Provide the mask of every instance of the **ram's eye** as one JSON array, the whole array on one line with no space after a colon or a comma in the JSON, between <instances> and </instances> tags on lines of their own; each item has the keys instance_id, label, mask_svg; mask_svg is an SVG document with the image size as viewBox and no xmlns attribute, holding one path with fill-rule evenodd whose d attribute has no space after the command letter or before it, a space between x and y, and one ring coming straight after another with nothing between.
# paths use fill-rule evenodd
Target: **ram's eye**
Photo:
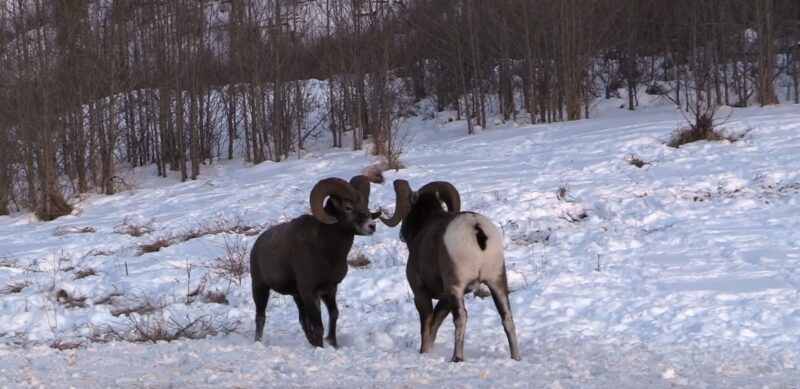
<instances>
[{"instance_id":1,"label":"ram's eye","mask_svg":"<svg viewBox=\"0 0 800 389\"><path fill-rule=\"evenodd\" d=\"M345 211L350 212L354 211L352 210L354 209L350 206L346 206L344 207Z\"/></svg>"}]
</instances>

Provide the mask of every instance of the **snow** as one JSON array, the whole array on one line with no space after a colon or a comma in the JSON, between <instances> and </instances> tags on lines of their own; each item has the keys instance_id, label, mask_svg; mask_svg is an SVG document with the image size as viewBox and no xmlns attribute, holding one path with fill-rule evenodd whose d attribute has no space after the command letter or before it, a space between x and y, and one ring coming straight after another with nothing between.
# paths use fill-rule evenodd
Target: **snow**
<instances>
[{"instance_id":1,"label":"snow","mask_svg":"<svg viewBox=\"0 0 800 389\"><path fill-rule=\"evenodd\" d=\"M272 295L267 312L266 344L253 343L253 312L248 275L240 280L215 274L212 264L232 246L249 248L256 236L225 231L180 242L173 237L200 228L238 223L263 227L308 212L307 193L317 180L331 176L350 178L375 161L365 151L321 150L298 159L248 166L237 160L208 165L198 181L179 183L174 177L159 180L148 167L128 175L138 188L111 196L87 195L77 204L75 214L48 223L35 221L28 213L0 219L0 387L253 387L467 387L626 388L659 387L724 388L798 387L800 369L800 109L795 105L734 110L723 127L744 137L738 142L699 142L674 149L663 144L683 119L672 107L645 100L638 111L617 110L615 101L602 101L590 120L538 125L497 124L468 137L464 121L447 121L448 113L408 119L409 142L402 157L407 169L385 172L386 184L372 184L371 207L395 207L391 180L408 179L414 189L432 180L449 180L460 190L464 209L477 211L494 220L503 231L512 305L523 361L511 361L501 323L490 299L468 296L465 363L450 364L454 327L447 319L430 354L419 355L418 317L405 278L406 249L395 230L379 224L376 235L356 238L354 251L373 261L367 268L352 268L339 288L339 349L310 347L303 336L291 297ZM205 317L218 325L240 323L236 331L199 340L147 343L91 341L99 329L123 330L147 316L183 322ZM151 225L153 231L138 237L115 233L126 217L130 223ZM199 287L225 295L228 304L186 298ZM140 255L139 245L172 237L172 246ZM53 235L57 228L92 226L97 232ZM72 298L85 298L83 307L71 307L56 295L60 289ZM161 307L150 313L119 314L121 309L149 305ZM74 349L60 350L50 347L54 342L82 344ZM638 168L628 163L632 155L650 164ZM96 273L80 278L77 273L88 268Z\"/></svg>"}]
</instances>

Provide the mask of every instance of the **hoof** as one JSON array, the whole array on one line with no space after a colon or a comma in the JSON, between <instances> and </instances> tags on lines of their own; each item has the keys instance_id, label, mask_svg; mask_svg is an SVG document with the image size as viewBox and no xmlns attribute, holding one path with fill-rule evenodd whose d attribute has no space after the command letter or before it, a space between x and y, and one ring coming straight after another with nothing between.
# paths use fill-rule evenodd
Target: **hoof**
<instances>
[{"instance_id":1,"label":"hoof","mask_svg":"<svg viewBox=\"0 0 800 389\"><path fill-rule=\"evenodd\" d=\"M451 362L457 363L458 362L463 362L463 357L453 356L451 360Z\"/></svg>"},{"instance_id":2,"label":"hoof","mask_svg":"<svg viewBox=\"0 0 800 389\"><path fill-rule=\"evenodd\" d=\"M336 349L338 349L338 345L336 339L328 338L326 338L326 340L330 346L331 346Z\"/></svg>"}]
</instances>

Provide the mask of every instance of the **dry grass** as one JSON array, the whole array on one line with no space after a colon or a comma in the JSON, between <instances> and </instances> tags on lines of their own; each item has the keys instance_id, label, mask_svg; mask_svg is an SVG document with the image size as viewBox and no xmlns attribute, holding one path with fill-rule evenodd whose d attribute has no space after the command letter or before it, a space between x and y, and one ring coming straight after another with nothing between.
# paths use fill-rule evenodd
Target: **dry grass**
<instances>
[{"instance_id":1,"label":"dry grass","mask_svg":"<svg viewBox=\"0 0 800 389\"><path fill-rule=\"evenodd\" d=\"M240 219L230 222L223 218L221 218L215 221L214 225L201 227L186 231L175 235L172 239L182 242L208 235L215 235L225 233L230 233L239 234L247 236L253 236L258 234L263 229L257 226L249 225Z\"/></svg>"},{"instance_id":2,"label":"dry grass","mask_svg":"<svg viewBox=\"0 0 800 389\"><path fill-rule=\"evenodd\" d=\"M128 217L125 217L122 222L122 223L114 227L114 232L118 234L124 234L129 235L135 237L139 237L149 233L153 232L154 228L152 226L154 220L152 219L144 224L136 224L132 223Z\"/></svg>"},{"instance_id":3,"label":"dry grass","mask_svg":"<svg viewBox=\"0 0 800 389\"><path fill-rule=\"evenodd\" d=\"M635 155L631 155L629 159L627 161L629 164L634 166L638 168L642 168L646 165L650 165L652 163L643 160Z\"/></svg>"},{"instance_id":4,"label":"dry grass","mask_svg":"<svg viewBox=\"0 0 800 389\"><path fill-rule=\"evenodd\" d=\"M94 306L95 305L102 305L109 304L113 303L116 298L122 296L122 294L118 292L113 292L106 296L105 296L93 301Z\"/></svg>"},{"instance_id":5,"label":"dry grass","mask_svg":"<svg viewBox=\"0 0 800 389\"><path fill-rule=\"evenodd\" d=\"M85 256L109 256L114 254L113 252L99 249L93 249L88 252L87 252Z\"/></svg>"},{"instance_id":6,"label":"dry grass","mask_svg":"<svg viewBox=\"0 0 800 389\"><path fill-rule=\"evenodd\" d=\"M381 184L385 182L385 179L382 172L386 170L384 167L383 162L380 162L375 164L368 166L362 169L361 174L365 175L372 183Z\"/></svg>"},{"instance_id":7,"label":"dry grass","mask_svg":"<svg viewBox=\"0 0 800 389\"><path fill-rule=\"evenodd\" d=\"M570 222L576 223L585 219L589 216L588 215L585 210L581 210L576 212L567 211L562 218Z\"/></svg>"},{"instance_id":8,"label":"dry grass","mask_svg":"<svg viewBox=\"0 0 800 389\"><path fill-rule=\"evenodd\" d=\"M398 158L387 158L366 167L362 169L361 174L367 176L371 182L381 184L385 182L383 172L390 170L398 170L407 167Z\"/></svg>"},{"instance_id":9,"label":"dry grass","mask_svg":"<svg viewBox=\"0 0 800 389\"><path fill-rule=\"evenodd\" d=\"M26 281L20 281L10 284L7 285L2 291L3 294L14 294L19 293L25 288L30 285L32 285L30 281L24 280Z\"/></svg>"},{"instance_id":10,"label":"dry grass","mask_svg":"<svg viewBox=\"0 0 800 389\"><path fill-rule=\"evenodd\" d=\"M239 326L240 322L221 321L210 315L204 315L193 319L187 318L182 321L175 318L165 318L162 311L160 314L151 314L139 316L135 315L129 316L126 330L118 330L108 327L93 331L92 340L102 342L117 340L142 343L154 343L164 341L169 342L180 339L201 339L219 334L227 334L235 331Z\"/></svg>"},{"instance_id":11,"label":"dry grass","mask_svg":"<svg viewBox=\"0 0 800 389\"><path fill-rule=\"evenodd\" d=\"M142 255L148 253L157 252L161 250L162 248L169 247L172 243L169 238L160 238L150 243L142 244L138 246L139 251L138 255Z\"/></svg>"},{"instance_id":12,"label":"dry grass","mask_svg":"<svg viewBox=\"0 0 800 389\"><path fill-rule=\"evenodd\" d=\"M205 291L199 295L199 300L205 303L214 303L226 305L229 303L225 294L221 292L217 291Z\"/></svg>"},{"instance_id":13,"label":"dry grass","mask_svg":"<svg viewBox=\"0 0 800 389\"><path fill-rule=\"evenodd\" d=\"M224 242L225 254L217 258L209 264L207 266L214 275L228 280L237 286L241 285L243 280L249 273L249 259L247 253L247 243L237 235L232 237L224 236Z\"/></svg>"},{"instance_id":14,"label":"dry grass","mask_svg":"<svg viewBox=\"0 0 800 389\"><path fill-rule=\"evenodd\" d=\"M73 296L71 295L63 289L60 289L56 294L56 300L63 305L68 308L79 308L87 306L85 302L86 297Z\"/></svg>"},{"instance_id":15,"label":"dry grass","mask_svg":"<svg viewBox=\"0 0 800 389\"><path fill-rule=\"evenodd\" d=\"M146 301L137 305L129 306L117 306L113 307L110 311L112 315L116 317L123 316L129 316L132 314L146 315L156 311L163 308L163 307L150 301Z\"/></svg>"},{"instance_id":16,"label":"dry grass","mask_svg":"<svg viewBox=\"0 0 800 389\"><path fill-rule=\"evenodd\" d=\"M561 201L570 202L574 202L569 193L569 191L566 185L561 185L556 191L556 198Z\"/></svg>"},{"instance_id":17,"label":"dry grass","mask_svg":"<svg viewBox=\"0 0 800 389\"><path fill-rule=\"evenodd\" d=\"M96 229L88 226L86 227L67 226L63 226L55 229L53 233L54 236L61 236L69 234L90 233L95 233Z\"/></svg>"},{"instance_id":18,"label":"dry grass","mask_svg":"<svg viewBox=\"0 0 800 389\"><path fill-rule=\"evenodd\" d=\"M87 277L92 276L97 274L96 270L91 268L87 268L85 269L79 269L79 270L75 272L75 279L82 279Z\"/></svg>"},{"instance_id":19,"label":"dry grass","mask_svg":"<svg viewBox=\"0 0 800 389\"><path fill-rule=\"evenodd\" d=\"M368 259L365 253L361 249L356 249L347 261L350 266L354 268L365 268L369 266L372 262Z\"/></svg>"},{"instance_id":20,"label":"dry grass","mask_svg":"<svg viewBox=\"0 0 800 389\"><path fill-rule=\"evenodd\" d=\"M70 350L79 348L83 346L83 343L78 341L65 341L61 339L57 339L48 346L51 348L63 351L66 350Z\"/></svg>"},{"instance_id":21,"label":"dry grass","mask_svg":"<svg viewBox=\"0 0 800 389\"><path fill-rule=\"evenodd\" d=\"M10 256L0 256L0 267L4 267L11 268L17 267L17 261L15 257L8 255Z\"/></svg>"}]
</instances>

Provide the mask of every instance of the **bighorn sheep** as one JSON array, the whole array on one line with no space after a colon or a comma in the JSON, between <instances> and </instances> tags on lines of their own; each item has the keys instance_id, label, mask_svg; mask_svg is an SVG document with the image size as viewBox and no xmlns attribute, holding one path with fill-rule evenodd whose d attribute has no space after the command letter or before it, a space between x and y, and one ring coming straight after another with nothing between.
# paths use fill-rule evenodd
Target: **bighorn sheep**
<instances>
[{"instance_id":1,"label":"bighorn sheep","mask_svg":"<svg viewBox=\"0 0 800 389\"><path fill-rule=\"evenodd\" d=\"M313 346L323 347L323 330L320 307L320 297L329 311L329 320L327 341L336 348L336 322L338 318L336 299L337 286L344 278L348 270L347 257L352 245L355 235L372 235L376 228L375 220L381 213L370 213L368 206L370 183L366 176L354 176L349 182L336 178L329 178L319 181L313 188L310 195L311 215L304 215L287 222L273 226L259 236L250 253L252 292L256 308L255 322L256 326L255 341L261 341L270 290L286 295L292 295L299 311L299 321L308 340Z\"/></svg>"},{"instance_id":2,"label":"bighorn sheep","mask_svg":"<svg viewBox=\"0 0 800 389\"><path fill-rule=\"evenodd\" d=\"M467 316L464 304L464 295L480 283L486 284L489 288L496 307L500 315L510 348L511 358L519 361L520 357L508 296L509 292L504 259L501 233L491 220L479 214L470 212L460 212L460 195L453 185L447 182L439 181L426 184L416 192L412 192L406 180L395 180L396 210L391 218L381 218L382 222L392 228L402 221L400 237L408 246L409 254L406 270L407 278L414 295L414 301L420 316L421 330L421 344L420 353L426 353L434 343L439 327L450 311L456 328L454 352L451 361L456 362L463 361L463 347ZM447 205L447 212L442 209L442 201ZM439 300L433 309L432 299Z\"/></svg>"}]
</instances>

